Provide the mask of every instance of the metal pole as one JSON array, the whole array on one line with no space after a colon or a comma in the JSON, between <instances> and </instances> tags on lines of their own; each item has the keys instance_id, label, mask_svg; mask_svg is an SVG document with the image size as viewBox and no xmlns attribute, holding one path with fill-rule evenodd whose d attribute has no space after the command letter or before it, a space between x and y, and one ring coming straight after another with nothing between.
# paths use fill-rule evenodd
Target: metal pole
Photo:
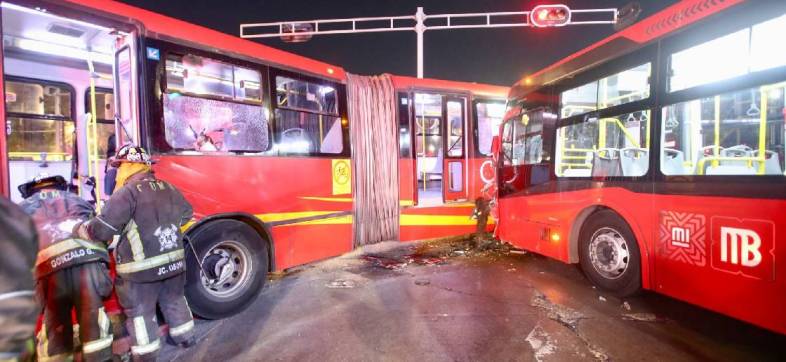
<instances>
[{"instance_id":1,"label":"metal pole","mask_svg":"<svg viewBox=\"0 0 786 362\"><path fill-rule=\"evenodd\" d=\"M423 51L424 43L423 38L426 27L424 23L426 16L424 12L423 7L418 7L415 16L417 22L415 27L415 31L417 35L417 78L424 78L424 56Z\"/></svg>"}]
</instances>

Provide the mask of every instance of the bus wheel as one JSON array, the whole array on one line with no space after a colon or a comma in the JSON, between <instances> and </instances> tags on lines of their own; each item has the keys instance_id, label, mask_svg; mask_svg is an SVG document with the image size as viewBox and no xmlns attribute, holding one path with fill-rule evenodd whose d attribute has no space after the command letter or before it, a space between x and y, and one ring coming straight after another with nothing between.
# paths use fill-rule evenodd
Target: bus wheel
<instances>
[{"instance_id":1,"label":"bus wheel","mask_svg":"<svg viewBox=\"0 0 786 362\"><path fill-rule=\"evenodd\" d=\"M192 246L186 246L187 273L185 293L190 307L195 314L205 319L217 319L229 317L240 312L250 305L263 287L267 277L268 267L268 245L251 226L236 220L217 220L209 223L196 230L190 238Z\"/></svg>"},{"instance_id":2,"label":"bus wheel","mask_svg":"<svg viewBox=\"0 0 786 362\"><path fill-rule=\"evenodd\" d=\"M592 215L588 221L582 227L580 235L580 261L581 267L586 276L597 286L620 297L626 297L637 293L641 287L641 266L639 248L636 240L628 225L617 214L610 210L602 210Z\"/></svg>"}]
</instances>

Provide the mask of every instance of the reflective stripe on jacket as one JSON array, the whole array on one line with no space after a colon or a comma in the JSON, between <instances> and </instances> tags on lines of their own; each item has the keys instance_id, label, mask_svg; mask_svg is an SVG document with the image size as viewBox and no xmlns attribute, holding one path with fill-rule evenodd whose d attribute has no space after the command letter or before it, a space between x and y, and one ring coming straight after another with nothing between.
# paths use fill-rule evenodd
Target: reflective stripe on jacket
<instances>
[{"instance_id":1,"label":"reflective stripe on jacket","mask_svg":"<svg viewBox=\"0 0 786 362\"><path fill-rule=\"evenodd\" d=\"M87 231L91 238L99 240L111 240L114 235L121 235L115 252L116 260L116 271L126 279L137 282L147 282L165 279L182 273L185 269L183 242L180 227L190 220L193 214L192 207L175 187L165 181L157 180L152 173L141 173L130 177L122 188L116 191L106 203L101 214L86 224Z\"/></svg>"}]
</instances>

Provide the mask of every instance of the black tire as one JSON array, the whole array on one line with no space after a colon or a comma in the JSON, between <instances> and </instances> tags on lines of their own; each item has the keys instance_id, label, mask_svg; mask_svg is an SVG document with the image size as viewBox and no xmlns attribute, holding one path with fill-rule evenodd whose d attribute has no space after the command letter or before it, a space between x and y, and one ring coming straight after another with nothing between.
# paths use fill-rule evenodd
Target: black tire
<instances>
[{"instance_id":1,"label":"black tire","mask_svg":"<svg viewBox=\"0 0 786 362\"><path fill-rule=\"evenodd\" d=\"M619 297L626 297L638 293L641 289L641 264L639 246L627 223L611 210L602 210L592 214L582 227L579 237L579 252L581 269L591 282L600 288ZM624 241L624 246L617 249L627 250L627 258L610 256L612 248L600 248L596 245L608 245L605 241L610 237L619 242L618 236ZM593 263L590 249L593 239L600 237L594 248L597 262ZM626 264L624 268L619 267L618 263L613 262L603 263L608 260L621 260ZM603 265L609 265L608 269L604 269Z\"/></svg>"},{"instance_id":2,"label":"black tire","mask_svg":"<svg viewBox=\"0 0 786 362\"><path fill-rule=\"evenodd\" d=\"M189 239L193 247L186 245L186 259L187 265L185 294L193 313L205 319L221 319L239 313L251 304L264 286L269 268L268 244L252 227L240 221L226 219L214 221L200 227L191 234ZM233 272L226 274L231 280L210 288L203 283L203 277L206 273L212 278L219 280L213 271L221 269L215 260L219 260L224 263L234 263L226 269ZM194 250L202 262L205 272L200 269Z\"/></svg>"}]
</instances>

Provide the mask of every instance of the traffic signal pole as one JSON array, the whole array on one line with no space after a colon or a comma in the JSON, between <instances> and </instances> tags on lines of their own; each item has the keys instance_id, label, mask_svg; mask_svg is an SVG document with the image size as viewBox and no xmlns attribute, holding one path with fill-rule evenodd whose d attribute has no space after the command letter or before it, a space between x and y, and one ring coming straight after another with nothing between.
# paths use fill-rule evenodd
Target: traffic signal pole
<instances>
[{"instance_id":1,"label":"traffic signal pole","mask_svg":"<svg viewBox=\"0 0 786 362\"><path fill-rule=\"evenodd\" d=\"M279 38L288 42L301 42L309 40L313 35L351 34L378 32L415 31L417 40L417 77L424 78L424 34L428 30L469 29L519 27L559 27L573 25L617 24L618 18L618 10L614 8L588 9L571 10L566 5L543 5L535 7L532 11L477 13L427 15L422 7L418 7L416 13L412 16L374 17L257 23L240 24L240 37L248 39L269 38ZM576 20L576 16L584 19Z\"/></svg>"}]
</instances>

